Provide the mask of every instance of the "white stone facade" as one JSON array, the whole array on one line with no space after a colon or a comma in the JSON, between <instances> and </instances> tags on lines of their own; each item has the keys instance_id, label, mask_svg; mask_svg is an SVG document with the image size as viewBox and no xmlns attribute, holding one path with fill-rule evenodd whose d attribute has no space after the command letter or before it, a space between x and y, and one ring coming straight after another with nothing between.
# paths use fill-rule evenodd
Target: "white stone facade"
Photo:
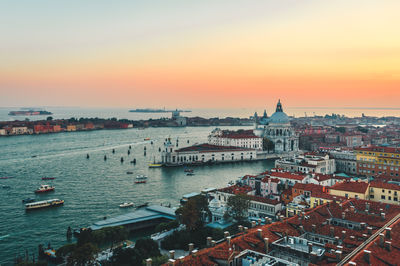
<instances>
[{"instance_id":1,"label":"white stone facade","mask_svg":"<svg viewBox=\"0 0 400 266\"><path fill-rule=\"evenodd\" d=\"M260 137L266 138L274 143L274 153L284 153L297 152L299 149L299 136L294 130L290 123L290 119L283 111L281 103L279 101L276 108L276 112L269 118L266 117L266 113L259 121L255 114L255 123L254 134Z\"/></svg>"}]
</instances>

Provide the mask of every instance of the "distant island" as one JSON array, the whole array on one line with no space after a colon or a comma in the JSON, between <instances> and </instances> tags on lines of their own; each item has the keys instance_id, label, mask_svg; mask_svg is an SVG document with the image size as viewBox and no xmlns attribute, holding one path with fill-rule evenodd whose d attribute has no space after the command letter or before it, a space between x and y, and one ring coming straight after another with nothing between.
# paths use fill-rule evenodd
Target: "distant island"
<instances>
[{"instance_id":1,"label":"distant island","mask_svg":"<svg viewBox=\"0 0 400 266\"><path fill-rule=\"evenodd\" d=\"M177 110L179 109L173 110L161 109L143 108L145 109L137 109L129 110L129 112L133 112L146 113L164 113L177 111L180 112L191 112L191 110Z\"/></svg>"},{"instance_id":2,"label":"distant island","mask_svg":"<svg viewBox=\"0 0 400 266\"><path fill-rule=\"evenodd\" d=\"M24 116L41 115L51 115L54 113L43 110L39 110L31 109L27 110L21 109L23 110L15 111L10 111L8 115L13 116Z\"/></svg>"}]
</instances>

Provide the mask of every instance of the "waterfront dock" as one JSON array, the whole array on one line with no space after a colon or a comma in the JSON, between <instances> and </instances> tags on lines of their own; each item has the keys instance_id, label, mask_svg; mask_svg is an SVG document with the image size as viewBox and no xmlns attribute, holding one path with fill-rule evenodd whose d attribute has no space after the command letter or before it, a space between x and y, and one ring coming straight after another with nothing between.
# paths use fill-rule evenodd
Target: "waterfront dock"
<instances>
[{"instance_id":1,"label":"waterfront dock","mask_svg":"<svg viewBox=\"0 0 400 266\"><path fill-rule=\"evenodd\" d=\"M175 210L171 208L166 207L157 205L153 205L140 209L138 209L132 212L103 220L99 221L95 223L89 227L93 230L97 230L106 227L119 226L123 226L132 231L136 230L150 227L158 225L159 223L174 220L176 219Z\"/></svg>"}]
</instances>

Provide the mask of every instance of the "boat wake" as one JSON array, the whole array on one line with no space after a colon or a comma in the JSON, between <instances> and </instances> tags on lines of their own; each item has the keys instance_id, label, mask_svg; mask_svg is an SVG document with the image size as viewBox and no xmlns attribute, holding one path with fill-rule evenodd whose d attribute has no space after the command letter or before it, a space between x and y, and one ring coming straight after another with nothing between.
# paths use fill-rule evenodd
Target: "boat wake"
<instances>
[{"instance_id":1,"label":"boat wake","mask_svg":"<svg viewBox=\"0 0 400 266\"><path fill-rule=\"evenodd\" d=\"M8 235L0 236L0 240L2 240L10 236L10 234L6 234Z\"/></svg>"}]
</instances>

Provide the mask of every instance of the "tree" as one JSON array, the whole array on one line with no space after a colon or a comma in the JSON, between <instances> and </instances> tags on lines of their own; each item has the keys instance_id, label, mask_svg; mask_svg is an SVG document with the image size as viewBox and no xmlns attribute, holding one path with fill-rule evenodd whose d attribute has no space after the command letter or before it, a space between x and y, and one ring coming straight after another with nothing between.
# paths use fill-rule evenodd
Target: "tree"
<instances>
[{"instance_id":1,"label":"tree","mask_svg":"<svg viewBox=\"0 0 400 266\"><path fill-rule=\"evenodd\" d=\"M342 133L345 133L346 132L346 128L344 127L335 127L335 131Z\"/></svg>"},{"instance_id":2,"label":"tree","mask_svg":"<svg viewBox=\"0 0 400 266\"><path fill-rule=\"evenodd\" d=\"M94 244L90 243L86 243L81 246L77 246L68 259L67 264L68 265L76 265L80 266L89 265L93 264L95 260L95 255L97 254L98 250L98 249Z\"/></svg>"},{"instance_id":3,"label":"tree","mask_svg":"<svg viewBox=\"0 0 400 266\"><path fill-rule=\"evenodd\" d=\"M52 121L54 119L52 118L54 117L50 116L45 119L48 121Z\"/></svg>"},{"instance_id":4,"label":"tree","mask_svg":"<svg viewBox=\"0 0 400 266\"><path fill-rule=\"evenodd\" d=\"M137 240L135 244L135 249L141 254L143 258L156 257L161 255L160 252L157 242L149 238L143 238L138 240Z\"/></svg>"},{"instance_id":5,"label":"tree","mask_svg":"<svg viewBox=\"0 0 400 266\"><path fill-rule=\"evenodd\" d=\"M269 154L269 152L274 150L275 146L274 142L273 142L267 138L263 138L263 150L268 152Z\"/></svg>"},{"instance_id":6,"label":"tree","mask_svg":"<svg viewBox=\"0 0 400 266\"><path fill-rule=\"evenodd\" d=\"M113 251L113 255L110 260L113 266L114 265L141 265L143 260L142 256L141 255L137 249L133 248L128 248L118 247Z\"/></svg>"},{"instance_id":7,"label":"tree","mask_svg":"<svg viewBox=\"0 0 400 266\"><path fill-rule=\"evenodd\" d=\"M245 220L248 216L248 210L250 205L250 201L249 197L245 194L238 194L228 198L227 205L227 210L226 215L223 216L230 217L231 217L237 221L240 222Z\"/></svg>"},{"instance_id":8,"label":"tree","mask_svg":"<svg viewBox=\"0 0 400 266\"><path fill-rule=\"evenodd\" d=\"M179 208L176 212L181 222L186 225L189 230L196 230L202 227L207 216L209 216L210 212L208 208L208 203L206 197L202 195L200 195L189 199L187 203L183 207Z\"/></svg>"}]
</instances>

